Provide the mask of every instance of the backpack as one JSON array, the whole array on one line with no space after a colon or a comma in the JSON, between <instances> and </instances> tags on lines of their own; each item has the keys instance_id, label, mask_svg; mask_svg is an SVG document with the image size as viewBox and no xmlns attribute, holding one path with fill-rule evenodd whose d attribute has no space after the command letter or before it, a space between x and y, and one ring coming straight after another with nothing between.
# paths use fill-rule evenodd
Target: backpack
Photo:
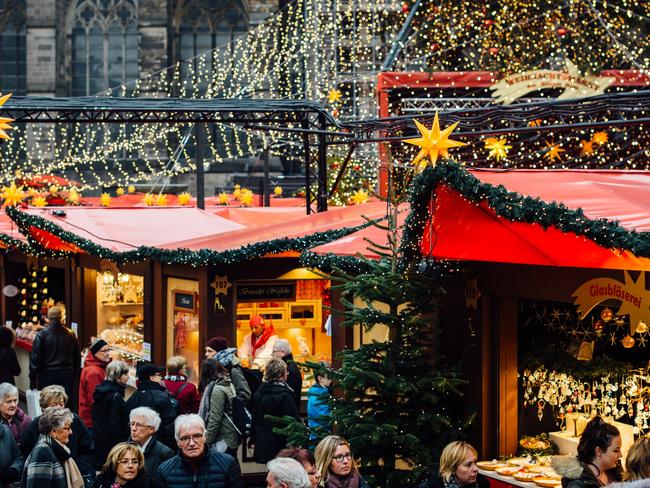
<instances>
[{"instance_id":1,"label":"backpack","mask_svg":"<svg viewBox=\"0 0 650 488\"><path fill-rule=\"evenodd\" d=\"M234 387L231 382L231 389L233 393L232 404L232 419L227 414L223 413L233 426L240 436L244 439L250 436L252 429L252 417L245 404L241 399L236 396Z\"/></svg>"}]
</instances>

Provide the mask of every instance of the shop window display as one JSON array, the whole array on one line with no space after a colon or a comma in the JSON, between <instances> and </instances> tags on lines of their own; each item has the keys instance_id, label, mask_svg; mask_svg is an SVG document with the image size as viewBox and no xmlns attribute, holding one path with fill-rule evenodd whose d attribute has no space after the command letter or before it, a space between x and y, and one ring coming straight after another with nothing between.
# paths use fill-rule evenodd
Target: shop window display
<instances>
[{"instance_id":1,"label":"shop window display","mask_svg":"<svg viewBox=\"0 0 650 488\"><path fill-rule=\"evenodd\" d=\"M169 277L167 281L168 296L167 301L167 338L166 357L184 356L187 360L186 374L190 382L197 383L199 367L199 309L200 305L198 301L198 281Z\"/></svg>"},{"instance_id":2,"label":"shop window display","mask_svg":"<svg viewBox=\"0 0 650 488\"><path fill-rule=\"evenodd\" d=\"M134 368L138 360L151 360L145 349L143 331L144 322L143 311L143 291L144 281L142 276L119 273L115 276L112 272L97 273L97 332L99 336L110 344L113 349L112 357L126 362Z\"/></svg>"}]
</instances>

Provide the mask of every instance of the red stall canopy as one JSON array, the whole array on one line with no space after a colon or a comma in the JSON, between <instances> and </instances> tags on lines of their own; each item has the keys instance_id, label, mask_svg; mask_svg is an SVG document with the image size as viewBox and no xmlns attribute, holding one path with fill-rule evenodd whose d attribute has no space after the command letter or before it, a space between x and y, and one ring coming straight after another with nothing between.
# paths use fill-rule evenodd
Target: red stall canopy
<instances>
[{"instance_id":1,"label":"red stall canopy","mask_svg":"<svg viewBox=\"0 0 650 488\"><path fill-rule=\"evenodd\" d=\"M536 223L513 222L499 216L484 202L477 204L466 199L457 191L442 182L435 190L435 202L431 223L423 228L422 254L445 260L478 261L568 267L650 270L650 259L637 257L626 250L607 249L584 237L562 231L552 226L547 229ZM650 231L650 174L642 172L590 171L560 171L530 170L500 171L478 170L471 172L482 181L494 185L504 185L507 190L534 197L538 197L547 202L560 202L573 209L582 208L586 217L592 219L604 218L613 221L617 220L627 230ZM328 244L316 247L312 251L323 254L329 252L342 255L362 254L368 257L378 257L368 251L364 236L378 243L386 243L385 231L366 229Z\"/></svg>"}]
</instances>

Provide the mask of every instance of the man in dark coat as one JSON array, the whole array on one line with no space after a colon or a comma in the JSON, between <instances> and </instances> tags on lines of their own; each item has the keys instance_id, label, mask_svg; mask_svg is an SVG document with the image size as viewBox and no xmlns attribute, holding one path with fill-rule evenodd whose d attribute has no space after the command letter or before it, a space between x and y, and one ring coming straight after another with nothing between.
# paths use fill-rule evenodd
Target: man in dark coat
<instances>
[{"instance_id":1,"label":"man in dark coat","mask_svg":"<svg viewBox=\"0 0 650 488\"><path fill-rule=\"evenodd\" d=\"M34 340L31 354L29 375L30 379L30 389L41 389L47 386L56 384L63 386L70 399L76 399L76 393L74 389L74 382L80 368L81 357L79 344L74 333L63 324L63 316L62 309L58 306L49 307L47 314L49 325L37 333ZM71 404L75 405L76 401L72 400Z\"/></svg>"},{"instance_id":2,"label":"man in dark coat","mask_svg":"<svg viewBox=\"0 0 650 488\"><path fill-rule=\"evenodd\" d=\"M140 407L133 409L130 413L130 426L131 440L139 445L143 451L145 462L145 470L147 478L153 479L159 465L174 456L174 452L168 447L156 440L156 433L160 427L161 419L157 412L148 407Z\"/></svg>"},{"instance_id":3,"label":"man in dark coat","mask_svg":"<svg viewBox=\"0 0 650 488\"><path fill-rule=\"evenodd\" d=\"M298 367L293 358L291 345L287 339L277 339L273 348L273 358L282 359L287 365L288 376L286 382L289 387L293 390L292 394L299 411L300 410L302 387L302 375Z\"/></svg>"},{"instance_id":4,"label":"man in dark coat","mask_svg":"<svg viewBox=\"0 0 650 488\"><path fill-rule=\"evenodd\" d=\"M24 464L24 459L12 434L12 433L6 425L0 425L0 486L5 487L12 487L13 483L20 480Z\"/></svg>"},{"instance_id":5,"label":"man in dark coat","mask_svg":"<svg viewBox=\"0 0 650 488\"><path fill-rule=\"evenodd\" d=\"M129 413L135 408L144 406L150 408L158 413L161 419L161 427L158 433L158 440L171 449L176 449L176 444L174 439L173 424L177 414L175 402L171 397L163 382L163 374L166 369L158 365L148 364L143 364L138 369L137 376L139 381L138 388L131 396L126 403L127 410Z\"/></svg>"},{"instance_id":6,"label":"man in dark coat","mask_svg":"<svg viewBox=\"0 0 650 488\"><path fill-rule=\"evenodd\" d=\"M233 456L208 449L206 442L206 431L203 419L197 414L180 415L175 422L175 437L179 450L178 454L159 466L153 484L154 488L245 488L238 462Z\"/></svg>"}]
</instances>

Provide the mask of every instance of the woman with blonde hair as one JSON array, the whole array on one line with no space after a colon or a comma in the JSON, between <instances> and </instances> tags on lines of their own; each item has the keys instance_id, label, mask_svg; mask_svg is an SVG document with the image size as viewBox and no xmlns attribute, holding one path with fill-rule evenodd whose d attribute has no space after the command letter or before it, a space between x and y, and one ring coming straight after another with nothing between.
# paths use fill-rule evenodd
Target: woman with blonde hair
<instances>
[{"instance_id":1,"label":"woman with blonde hair","mask_svg":"<svg viewBox=\"0 0 650 488\"><path fill-rule=\"evenodd\" d=\"M434 473L428 480L418 486L418 488L489 488L489 481L478 472L477 461L477 451L469 443L462 441L454 441L446 445L440 457L438 473Z\"/></svg>"},{"instance_id":2,"label":"woman with blonde hair","mask_svg":"<svg viewBox=\"0 0 650 488\"><path fill-rule=\"evenodd\" d=\"M359 472L355 461L351 451L349 442L340 436L331 435L322 439L315 449L316 469L323 474L319 485L328 488L367 488L367 484Z\"/></svg>"},{"instance_id":3,"label":"woman with blonde hair","mask_svg":"<svg viewBox=\"0 0 650 488\"><path fill-rule=\"evenodd\" d=\"M93 488L144 488L146 482L144 457L142 451L135 443L129 442L123 442L114 446L110 451L100 474L94 483Z\"/></svg>"},{"instance_id":4,"label":"woman with blonde hair","mask_svg":"<svg viewBox=\"0 0 650 488\"><path fill-rule=\"evenodd\" d=\"M608 488L646 488L650 487L650 438L646 437L639 437L630 448L627 454L625 465L624 482L610 484Z\"/></svg>"}]
</instances>

